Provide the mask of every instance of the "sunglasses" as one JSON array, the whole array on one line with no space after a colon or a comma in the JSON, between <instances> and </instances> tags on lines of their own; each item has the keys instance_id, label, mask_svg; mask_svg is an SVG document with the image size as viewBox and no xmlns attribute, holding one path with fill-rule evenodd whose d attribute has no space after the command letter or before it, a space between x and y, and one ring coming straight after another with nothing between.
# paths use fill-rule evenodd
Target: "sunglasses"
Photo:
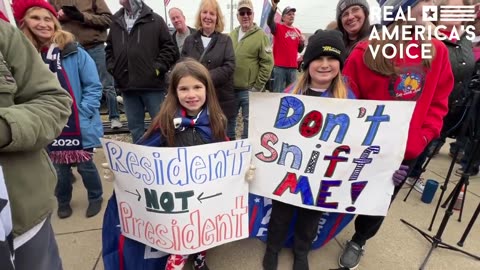
<instances>
[{"instance_id":1,"label":"sunglasses","mask_svg":"<svg viewBox=\"0 0 480 270\"><path fill-rule=\"evenodd\" d=\"M252 12L250 11L240 11L239 14L241 16L245 16L246 15L251 16L252 14Z\"/></svg>"}]
</instances>

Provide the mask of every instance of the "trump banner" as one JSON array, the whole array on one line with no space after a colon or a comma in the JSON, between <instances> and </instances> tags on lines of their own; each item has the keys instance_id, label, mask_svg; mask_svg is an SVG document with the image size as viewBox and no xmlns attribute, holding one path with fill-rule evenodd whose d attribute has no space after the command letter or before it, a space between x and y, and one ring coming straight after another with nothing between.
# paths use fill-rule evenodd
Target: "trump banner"
<instances>
[{"instance_id":1,"label":"trump banner","mask_svg":"<svg viewBox=\"0 0 480 270\"><path fill-rule=\"evenodd\" d=\"M255 179L250 186L250 192L259 195L301 207L328 212L374 215L386 215L393 190L392 175L401 163L405 150L411 116L414 108L415 102L356 100L325 98L275 93L250 93L250 108L249 135L252 145L253 163L256 167Z\"/></svg>"},{"instance_id":2,"label":"trump banner","mask_svg":"<svg viewBox=\"0 0 480 270\"><path fill-rule=\"evenodd\" d=\"M172 254L193 254L226 243L249 237L248 200L248 184L245 180L245 173L250 163L251 147L247 140L243 140L188 147L170 148L162 148L141 146L104 139L102 142L108 163L115 176L114 184L121 230L123 235L158 250Z\"/></svg>"}]
</instances>

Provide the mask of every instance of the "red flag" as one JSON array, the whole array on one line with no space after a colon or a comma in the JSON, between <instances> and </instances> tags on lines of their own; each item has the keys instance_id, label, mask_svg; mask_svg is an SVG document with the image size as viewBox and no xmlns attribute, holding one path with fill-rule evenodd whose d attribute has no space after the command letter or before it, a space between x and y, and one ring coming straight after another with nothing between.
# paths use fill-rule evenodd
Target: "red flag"
<instances>
[{"instance_id":1,"label":"red flag","mask_svg":"<svg viewBox=\"0 0 480 270\"><path fill-rule=\"evenodd\" d=\"M170 1L171 0L164 0L164 5L165 7L168 6L168 5Z\"/></svg>"}]
</instances>

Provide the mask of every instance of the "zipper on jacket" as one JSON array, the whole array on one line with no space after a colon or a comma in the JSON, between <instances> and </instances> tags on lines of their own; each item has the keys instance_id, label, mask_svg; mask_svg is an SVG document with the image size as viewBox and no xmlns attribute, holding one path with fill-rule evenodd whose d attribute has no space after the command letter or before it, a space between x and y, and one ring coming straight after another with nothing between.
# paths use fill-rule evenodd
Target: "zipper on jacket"
<instances>
[{"instance_id":1,"label":"zipper on jacket","mask_svg":"<svg viewBox=\"0 0 480 270\"><path fill-rule=\"evenodd\" d=\"M122 43L124 46L125 42L125 33L126 32L122 31Z\"/></svg>"},{"instance_id":2,"label":"zipper on jacket","mask_svg":"<svg viewBox=\"0 0 480 270\"><path fill-rule=\"evenodd\" d=\"M137 40L137 44L140 44L140 40L141 30L139 27L138 31Z\"/></svg>"},{"instance_id":3,"label":"zipper on jacket","mask_svg":"<svg viewBox=\"0 0 480 270\"><path fill-rule=\"evenodd\" d=\"M196 145L196 129L197 128L193 127L193 145Z\"/></svg>"}]
</instances>

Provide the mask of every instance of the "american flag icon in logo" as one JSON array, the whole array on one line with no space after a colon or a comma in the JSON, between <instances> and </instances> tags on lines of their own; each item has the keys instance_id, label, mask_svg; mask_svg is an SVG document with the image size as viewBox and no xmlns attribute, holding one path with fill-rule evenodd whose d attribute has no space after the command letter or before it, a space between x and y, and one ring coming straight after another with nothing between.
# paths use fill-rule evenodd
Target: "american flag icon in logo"
<instances>
[{"instance_id":1,"label":"american flag icon in logo","mask_svg":"<svg viewBox=\"0 0 480 270\"><path fill-rule=\"evenodd\" d=\"M422 17L423 21L454 21L471 22L475 20L476 16L475 9L475 5L466 5L464 6L423 6L423 10Z\"/></svg>"}]
</instances>

